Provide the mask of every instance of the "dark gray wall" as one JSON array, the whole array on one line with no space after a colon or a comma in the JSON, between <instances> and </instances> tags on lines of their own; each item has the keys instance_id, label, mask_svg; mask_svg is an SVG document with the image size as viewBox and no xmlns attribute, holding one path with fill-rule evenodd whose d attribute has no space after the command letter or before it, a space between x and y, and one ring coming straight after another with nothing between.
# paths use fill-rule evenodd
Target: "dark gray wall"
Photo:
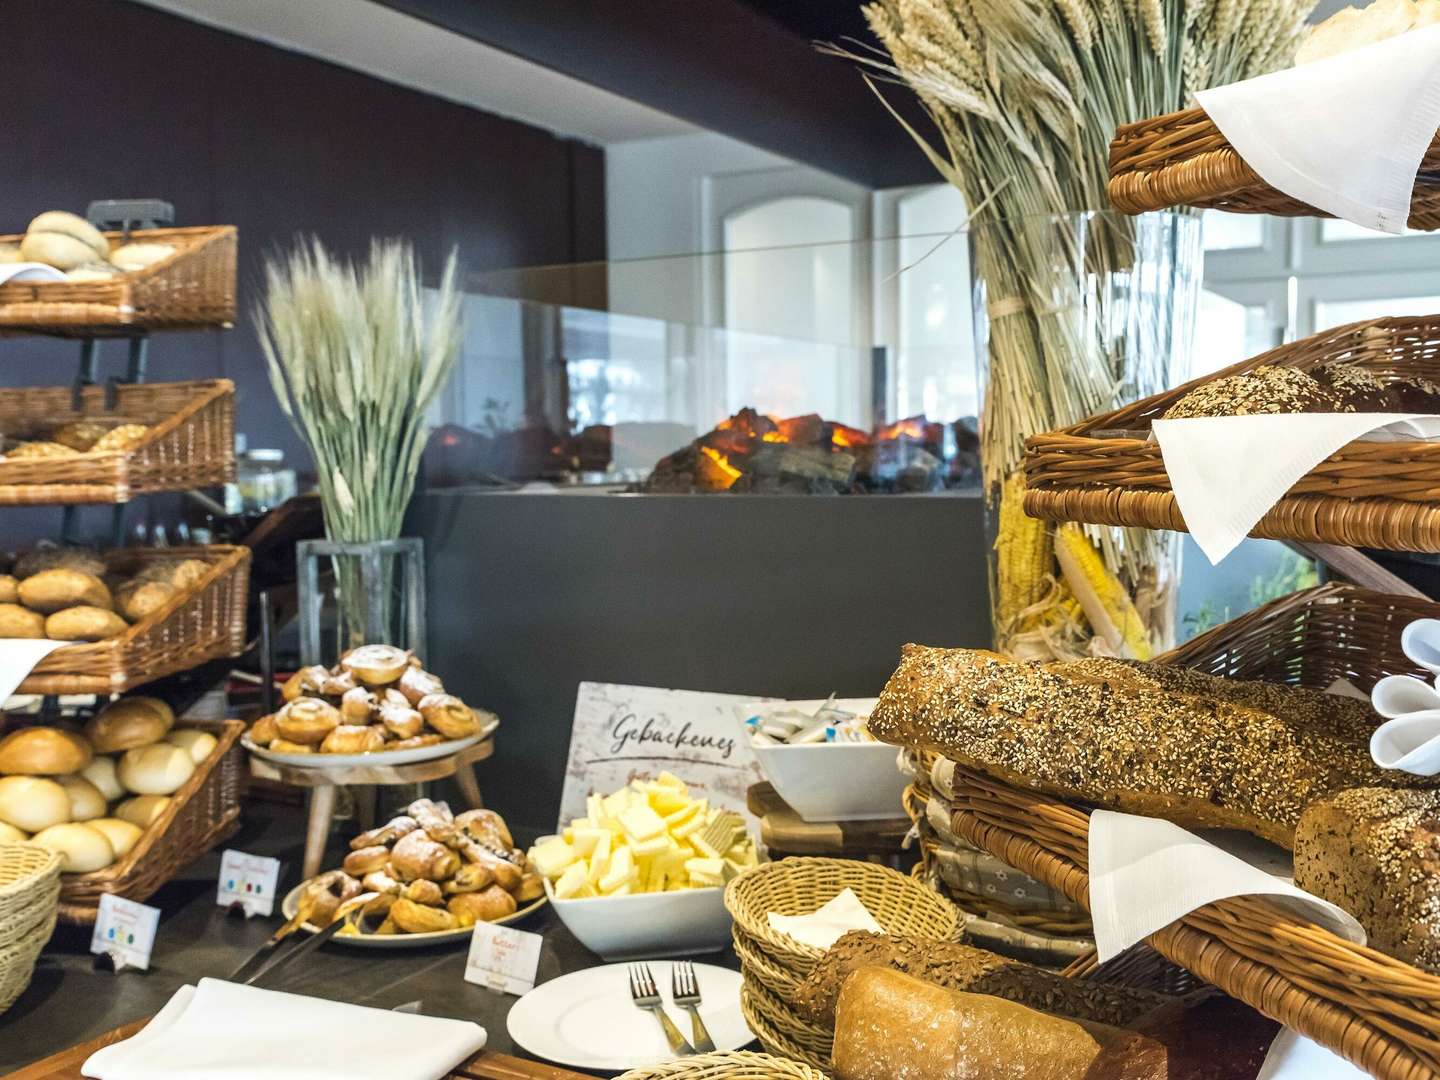
<instances>
[{"instance_id":1,"label":"dark gray wall","mask_svg":"<svg viewBox=\"0 0 1440 1080\"><path fill-rule=\"evenodd\" d=\"M495 758L480 767L487 802L523 826L553 827L560 797L577 684L585 680L788 697L869 696L879 693L906 641L983 648L990 641L980 500L970 497L605 496L601 495L430 492L417 499L409 531L426 541L431 666L462 698L497 711L502 721Z\"/></svg>"}]
</instances>

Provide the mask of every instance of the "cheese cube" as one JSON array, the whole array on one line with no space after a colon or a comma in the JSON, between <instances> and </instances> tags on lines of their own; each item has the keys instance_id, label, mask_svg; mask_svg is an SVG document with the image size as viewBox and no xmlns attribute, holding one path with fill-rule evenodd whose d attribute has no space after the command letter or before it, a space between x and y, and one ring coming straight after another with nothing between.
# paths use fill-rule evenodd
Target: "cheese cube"
<instances>
[{"instance_id":1,"label":"cheese cube","mask_svg":"<svg viewBox=\"0 0 1440 1080\"><path fill-rule=\"evenodd\" d=\"M682 780L668 771L663 771L655 779L654 783L659 785L673 788L688 796L688 785Z\"/></svg>"},{"instance_id":2,"label":"cheese cube","mask_svg":"<svg viewBox=\"0 0 1440 1080\"><path fill-rule=\"evenodd\" d=\"M612 834L608 828L578 827L573 830L571 843L576 855L580 857L589 857L602 838L608 845Z\"/></svg>"},{"instance_id":3,"label":"cheese cube","mask_svg":"<svg viewBox=\"0 0 1440 1080\"><path fill-rule=\"evenodd\" d=\"M638 841L632 841L629 845L633 855L638 859L653 857L669 851L670 840L663 832L649 839Z\"/></svg>"},{"instance_id":4,"label":"cheese cube","mask_svg":"<svg viewBox=\"0 0 1440 1080\"><path fill-rule=\"evenodd\" d=\"M647 805L633 805L620 816L620 822L627 836L633 843L659 837L665 837L666 823L656 812Z\"/></svg>"},{"instance_id":5,"label":"cheese cube","mask_svg":"<svg viewBox=\"0 0 1440 1080\"><path fill-rule=\"evenodd\" d=\"M603 797L598 794L589 794L587 798L587 818L596 826L603 825L606 817L604 810Z\"/></svg>"},{"instance_id":6,"label":"cheese cube","mask_svg":"<svg viewBox=\"0 0 1440 1080\"><path fill-rule=\"evenodd\" d=\"M606 797L602 800L603 809L606 817L618 819L629 805L630 799L630 789L623 788L618 791Z\"/></svg>"},{"instance_id":7,"label":"cheese cube","mask_svg":"<svg viewBox=\"0 0 1440 1080\"><path fill-rule=\"evenodd\" d=\"M552 838L531 849L528 858L538 874L551 879L559 877L563 871L575 861L575 853L572 847L561 838Z\"/></svg>"},{"instance_id":8,"label":"cheese cube","mask_svg":"<svg viewBox=\"0 0 1440 1080\"><path fill-rule=\"evenodd\" d=\"M690 882L693 887L708 887L724 885L724 860L716 859L705 859L697 858L689 860L685 863L685 869L689 876Z\"/></svg>"},{"instance_id":9,"label":"cheese cube","mask_svg":"<svg viewBox=\"0 0 1440 1080\"><path fill-rule=\"evenodd\" d=\"M683 809L691 802L686 792L667 786L656 783L651 785L649 792L649 804L656 813L665 816Z\"/></svg>"},{"instance_id":10,"label":"cheese cube","mask_svg":"<svg viewBox=\"0 0 1440 1080\"><path fill-rule=\"evenodd\" d=\"M612 849L612 833L606 831L596 844L591 853L588 868L588 880L593 884L598 882L608 870L610 865Z\"/></svg>"},{"instance_id":11,"label":"cheese cube","mask_svg":"<svg viewBox=\"0 0 1440 1080\"><path fill-rule=\"evenodd\" d=\"M582 862L575 862L566 868L554 885L554 891L557 899L568 899L575 898L587 884L586 875L586 865Z\"/></svg>"},{"instance_id":12,"label":"cheese cube","mask_svg":"<svg viewBox=\"0 0 1440 1080\"><path fill-rule=\"evenodd\" d=\"M708 800L702 799L690 803L683 808L666 815L666 822L672 829L698 815L703 819L704 815L708 808Z\"/></svg>"},{"instance_id":13,"label":"cheese cube","mask_svg":"<svg viewBox=\"0 0 1440 1080\"><path fill-rule=\"evenodd\" d=\"M613 853L608 871L603 875L598 883L598 888L602 894L609 894L622 885L634 881L638 876L638 869L629 848L621 847Z\"/></svg>"},{"instance_id":14,"label":"cheese cube","mask_svg":"<svg viewBox=\"0 0 1440 1080\"><path fill-rule=\"evenodd\" d=\"M627 882L614 890L607 895L618 897L631 894L633 890L633 883Z\"/></svg>"}]
</instances>

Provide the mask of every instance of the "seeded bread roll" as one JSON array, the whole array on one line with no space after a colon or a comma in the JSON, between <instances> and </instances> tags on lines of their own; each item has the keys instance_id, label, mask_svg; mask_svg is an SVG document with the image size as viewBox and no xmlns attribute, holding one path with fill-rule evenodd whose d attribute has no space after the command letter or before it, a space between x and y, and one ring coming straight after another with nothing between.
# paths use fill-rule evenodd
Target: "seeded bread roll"
<instances>
[{"instance_id":1,"label":"seeded bread roll","mask_svg":"<svg viewBox=\"0 0 1440 1080\"><path fill-rule=\"evenodd\" d=\"M1309 692L1281 691L1272 708L1254 707L1277 693L1200 675L1175 673L1160 665L1118 665L1106 676L1095 660L1033 666L984 651L939 649L908 645L869 720L869 731L882 741L934 751L1010 783L1117 810L1168 819L1187 828L1237 828L1290 848L1301 812L1311 803L1353 787L1436 786L1375 767L1367 749L1375 718L1338 695L1332 704Z\"/></svg>"},{"instance_id":2,"label":"seeded bread roll","mask_svg":"<svg viewBox=\"0 0 1440 1080\"><path fill-rule=\"evenodd\" d=\"M1353 914L1367 931L1370 945L1412 965L1440 974L1440 791L1363 788L1343 792L1306 809L1296 831L1294 875L1296 884Z\"/></svg>"},{"instance_id":3,"label":"seeded bread roll","mask_svg":"<svg viewBox=\"0 0 1440 1080\"><path fill-rule=\"evenodd\" d=\"M1164 419L1264 414L1315 413L1350 411L1342 408L1336 396L1310 375L1298 369L1266 365L1247 372L1217 379L1202 384L1182 397L1165 412Z\"/></svg>"}]
</instances>

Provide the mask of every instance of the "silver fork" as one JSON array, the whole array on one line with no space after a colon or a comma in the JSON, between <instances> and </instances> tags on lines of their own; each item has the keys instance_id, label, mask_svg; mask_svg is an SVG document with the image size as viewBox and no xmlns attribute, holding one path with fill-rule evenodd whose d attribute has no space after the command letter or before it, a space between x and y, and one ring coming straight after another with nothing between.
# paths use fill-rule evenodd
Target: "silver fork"
<instances>
[{"instance_id":1,"label":"silver fork","mask_svg":"<svg viewBox=\"0 0 1440 1080\"><path fill-rule=\"evenodd\" d=\"M660 1022L672 1052L680 1057L696 1053L665 1012L661 998L648 965L635 963L629 968L630 989L633 1002L637 1007L652 1012Z\"/></svg>"},{"instance_id":2,"label":"silver fork","mask_svg":"<svg viewBox=\"0 0 1440 1080\"><path fill-rule=\"evenodd\" d=\"M692 1034L695 1051L699 1053L713 1052L716 1048L701 1018L698 1007L702 1000L692 962L685 961L672 964L672 999L675 1005L689 1012L692 1022Z\"/></svg>"}]
</instances>

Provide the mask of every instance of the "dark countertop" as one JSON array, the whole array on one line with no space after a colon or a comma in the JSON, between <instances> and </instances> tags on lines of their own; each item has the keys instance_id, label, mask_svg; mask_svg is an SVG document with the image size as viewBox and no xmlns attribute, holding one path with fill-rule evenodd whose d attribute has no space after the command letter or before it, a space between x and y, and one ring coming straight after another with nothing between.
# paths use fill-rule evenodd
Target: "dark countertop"
<instances>
[{"instance_id":1,"label":"dark countertop","mask_svg":"<svg viewBox=\"0 0 1440 1080\"><path fill-rule=\"evenodd\" d=\"M206 976L228 977L280 923L280 917L245 919L230 917L215 904L219 850L198 861L148 901L163 912L149 971L97 972L89 952L90 928L59 927L39 961L29 987L0 1019L0 1075L157 1011L178 988ZM329 943L273 978L266 976L260 982L268 988L383 1008L421 1000L424 1014L474 1020L488 1030L488 1049L529 1057L510 1041L504 1020L516 998L463 981L467 948L463 945L394 951L364 950ZM303 840L303 810L262 803L247 803L243 829L224 846L285 859L281 885L287 890L296 883ZM603 962L571 936L547 905L515 926L546 936L536 983ZM339 834L354 831L352 824L341 823L332 839L335 856L324 865L338 865ZM708 962L738 967L732 950L702 958Z\"/></svg>"}]
</instances>

